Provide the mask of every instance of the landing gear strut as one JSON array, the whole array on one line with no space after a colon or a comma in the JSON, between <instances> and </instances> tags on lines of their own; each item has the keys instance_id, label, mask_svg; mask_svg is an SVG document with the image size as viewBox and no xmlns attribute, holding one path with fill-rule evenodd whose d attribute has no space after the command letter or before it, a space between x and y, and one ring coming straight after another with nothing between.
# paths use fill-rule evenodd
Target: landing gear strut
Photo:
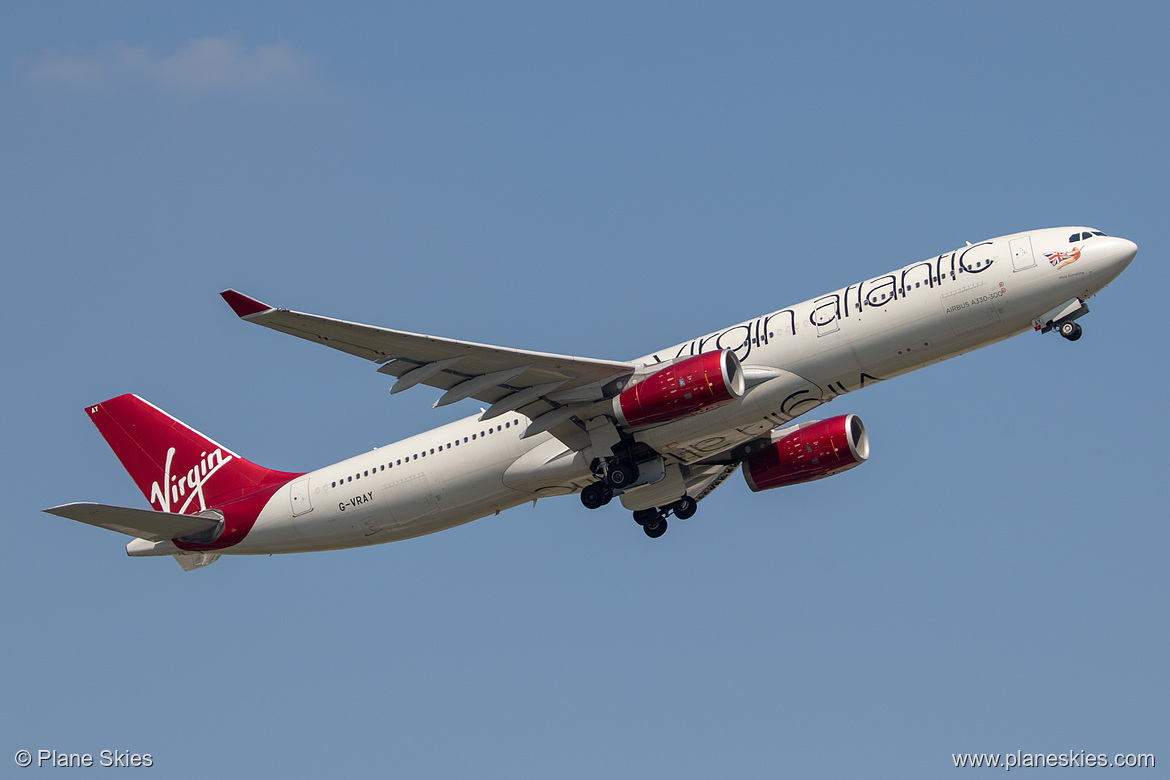
<instances>
[{"instance_id":1,"label":"landing gear strut","mask_svg":"<svg viewBox=\"0 0 1170 780\"><path fill-rule=\"evenodd\" d=\"M649 509L637 510L633 512L634 521L640 526L644 526L655 523L662 518L662 512L654 508Z\"/></svg>"},{"instance_id":2,"label":"landing gear strut","mask_svg":"<svg viewBox=\"0 0 1170 780\"><path fill-rule=\"evenodd\" d=\"M1082 336L1082 327L1077 323L1071 320L1063 322L1059 326L1059 332L1061 336L1070 341L1076 341Z\"/></svg>"}]
</instances>

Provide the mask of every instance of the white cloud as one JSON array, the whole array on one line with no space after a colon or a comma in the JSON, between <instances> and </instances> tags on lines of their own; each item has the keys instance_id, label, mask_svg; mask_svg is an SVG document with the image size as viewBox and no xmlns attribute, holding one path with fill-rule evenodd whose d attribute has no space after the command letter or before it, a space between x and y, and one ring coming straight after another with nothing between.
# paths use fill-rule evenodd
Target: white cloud
<instances>
[{"instance_id":1,"label":"white cloud","mask_svg":"<svg viewBox=\"0 0 1170 780\"><path fill-rule=\"evenodd\" d=\"M284 88L307 84L314 79L314 69L308 56L285 44L261 46L249 50L235 37L209 37L190 41L172 56L161 56L148 48L120 46L85 56L47 56L30 70L30 76L37 80L76 85L117 86L132 83L145 83L170 91L195 92Z\"/></svg>"}]
</instances>

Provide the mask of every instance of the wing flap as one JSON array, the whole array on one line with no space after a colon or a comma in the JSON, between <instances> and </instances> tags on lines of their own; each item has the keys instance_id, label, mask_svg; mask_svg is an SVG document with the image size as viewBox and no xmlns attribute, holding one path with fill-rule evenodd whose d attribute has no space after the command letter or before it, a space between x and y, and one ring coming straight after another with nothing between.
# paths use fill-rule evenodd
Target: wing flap
<instances>
[{"instance_id":1,"label":"wing flap","mask_svg":"<svg viewBox=\"0 0 1170 780\"><path fill-rule=\"evenodd\" d=\"M133 537L156 541L196 535L211 531L219 525L219 519L212 518L106 505L94 503L71 503L42 510L47 513L114 531Z\"/></svg>"}]
</instances>

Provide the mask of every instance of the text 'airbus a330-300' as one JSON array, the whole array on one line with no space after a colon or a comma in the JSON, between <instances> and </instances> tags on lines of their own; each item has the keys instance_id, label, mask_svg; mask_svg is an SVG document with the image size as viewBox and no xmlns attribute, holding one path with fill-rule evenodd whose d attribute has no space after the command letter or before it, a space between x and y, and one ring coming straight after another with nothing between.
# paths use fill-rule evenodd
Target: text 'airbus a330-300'
<instances>
[{"instance_id":1,"label":"text 'airbus a330-300'","mask_svg":"<svg viewBox=\"0 0 1170 780\"><path fill-rule=\"evenodd\" d=\"M276 308L231 289L220 294L241 319L367 359L394 380L392 394L423 384L441 391L435 407L473 398L486 407L481 413L307 473L274 471L252 463L135 395L122 395L85 410L152 506L148 509L71 502L45 511L130 535L130 556L173 555L187 571L208 564L224 554L252 555L330 550L396 541L444 530L546 496L578 494L585 508L599 509L617 498L651 539L666 532L668 517L690 518L701 501L740 467L752 492L836 476L870 457L867 430L855 414L810 421L802 417L833 398L1030 330L1058 332L1071 342L1079 339L1087 301L1120 275L1138 251L1135 243L1083 226L1028 231L975 243L629 361L591 359L506 348L382 328Z\"/></svg>"}]
</instances>

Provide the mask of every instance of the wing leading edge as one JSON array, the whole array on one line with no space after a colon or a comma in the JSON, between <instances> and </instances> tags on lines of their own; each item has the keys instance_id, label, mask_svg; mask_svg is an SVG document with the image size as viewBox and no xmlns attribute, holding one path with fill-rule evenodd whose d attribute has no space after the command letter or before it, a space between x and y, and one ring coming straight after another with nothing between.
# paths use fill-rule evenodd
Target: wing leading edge
<instances>
[{"instance_id":1,"label":"wing leading edge","mask_svg":"<svg viewBox=\"0 0 1170 780\"><path fill-rule=\"evenodd\" d=\"M435 403L436 407L471 398L491 405L480 418L486 420L514 410L533 420L526 435L548 430L577 450L588 443L588 437L569 421L575 410L616 393L636 368L635 364L520 350L400 331L276 308L230 289L220 294L241 319L340 350L379 364L378 372L397 378L390 392L396 393L422 383L445 392Z\"/></svg>"}]
</instances>

